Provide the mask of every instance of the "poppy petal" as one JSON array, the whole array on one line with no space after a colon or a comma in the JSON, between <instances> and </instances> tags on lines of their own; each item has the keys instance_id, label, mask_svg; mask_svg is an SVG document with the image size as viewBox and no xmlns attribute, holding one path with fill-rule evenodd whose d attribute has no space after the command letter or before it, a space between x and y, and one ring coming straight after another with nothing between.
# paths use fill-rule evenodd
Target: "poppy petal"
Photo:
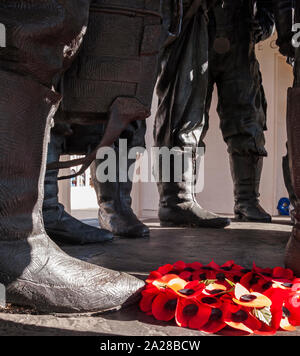
<instances>
[{"instance_id":1,"label":"poppy petal","mask_svg":"<svg viewBox=\"0 0 300 356\"><path fill-rule=\"evenodd\" d=\"M163 321L168 321L172 320L175 316L175 313L178 299L175 293L171 292L173 291L166 290L166 292L164 293L160 293L154 300L152 304L152 313L154 317L158 320Z\"/></svg>"},{"instance_id":2,"label":"poppy petal","mask_svg":"<svg viewBox=\"0 0 300 356\"><path fill-rule=\"evenodd\" d=\"M179 326L183 327L187 327L200 330L201 327L206 324L209 319L211 312L211 308L207 306L201 304L194 300L191 300L180 298L178 304L176 311L176 322Z\"/></svg>"},{"instance_id":3,"label":"poppy petal","mask_svg":"<svg viewBox=\"0 0 300 356\"><path fill-rule=\"evenodd\" d=\"M141 294L142 294L142 297L139 304L141 311L142 311L148 314L152 314L152 304L154 299L158 296L159 292L159 290L155 287L151 287L153 288L148 288L143 290Z\"/></svg>"}]
</instances>

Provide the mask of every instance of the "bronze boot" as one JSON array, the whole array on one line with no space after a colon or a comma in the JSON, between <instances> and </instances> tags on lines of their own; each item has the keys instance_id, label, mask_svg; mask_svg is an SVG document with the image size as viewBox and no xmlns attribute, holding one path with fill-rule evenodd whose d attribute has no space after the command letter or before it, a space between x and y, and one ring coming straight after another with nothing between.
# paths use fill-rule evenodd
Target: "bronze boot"
<instances>
[{"instance_id":1,"label":"bronze boot","mask_svg":"<svg viewBox=\"0 0 300 356\"><path fill-rule=\"evenodd\" d=\"M160 197L159 212L159 217L161 226L200 227L209 228L223 228L230 225L230 219L216 215L200 206L196 199L195 188L197 173L197 167L195 155L194 153L187 154L184 165L183 151L173 149L174 158L178 162L172 161L170 163L170 177L169 181L164 181L162 174L162 166L166 165L160 163L160 168L156 168L156 171L159 175L157 184ZM174 177L178 175L178 179Z\"/></svg>"},{"instance_id":2,"label":"bronze boot","mask_svg":"<svg viewBox=\"0 0 300 356\"><path fill-rule=\"evenodd\" d=\"M113 234L109 231L88 225L78 220L66 212L63 205L59 203L58 196L58 170L50 170L46 171L44 187L43 218L46 231L48 235L53 241L71 244L78 244L99 243L113 240ZM63 152L62 148L64 139L63 136L52 133L48 149L47 163L59 161L60 156Z\"/></svg>"},{"instance_id":3,"label":"bronze boot","mask_svg":"<svg viewBox=\"0 0 300 356\"><path fill-rule=\"evenodd\" d=\"M150 233L149 228L139 220L132 210L132 201L131 197L132 185L131 177L128 176L128 168L135 164L135 159L128 159L126 156L127 167L123 169L119 165L119 161L120 153L117 147L115 147L116 157L117 157L116 180L115 182L112 181L100 182L97 170L102 160L97 160L92 164L91 169L95 191L96 191L99 208L98 217L100 226L110 231L115 235L131 238L137 238L148 237ZM120 179L121 175L126 178L122 183Z\"/></svg>"},{"instance_id":4,"label":"bronze boot","mask_svg":"<svg viewBox=\"0 0 300 356\"><path fill-rule=\"evenodd\" d=\"M48 237L45 231L42 217L43 189L48 145L50 134L50 125L59 97L56 93L26 76L0 70L0 172L0 281L6 288L8 303L31 307L41 312L71 312L82 313L115 309L135 301L144 282L129 275L107 269L81 261L66 254ZM11 98L18 98L17 102Z\"/></svg>"},{"instance_id":5,"label":"bronze boot","mask_svg":"<svg viewBox=\"0 0 300 356\"><path fill-rule=\"evenodd\" d=\"M234 186L234 193L235 203L234 212L237 220L247 222L258 222L271 223L271 217L261 206L259 202L259 188L263 164L263 157L252 155L244 155L230 154L230 165Z\"/></svg>"}]
</instances>

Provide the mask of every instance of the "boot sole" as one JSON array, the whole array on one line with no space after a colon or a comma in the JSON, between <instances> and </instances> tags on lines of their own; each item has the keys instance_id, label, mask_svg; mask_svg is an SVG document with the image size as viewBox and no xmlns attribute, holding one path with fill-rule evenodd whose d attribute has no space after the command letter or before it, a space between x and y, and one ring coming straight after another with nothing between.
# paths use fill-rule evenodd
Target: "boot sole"
<instances>
[{"instance_id":1,"label":"boot sole","mask_svg":"<svg viewBox=\"0 0 300 356\"><path fill-rule=\"evenodd\" d=\"M131 296L130 301L127 301L123 304L114 307L102 309L91 311L82 312L74 311L56 311L56 312L49 310L43 309L45 310L37 310L35 306L30 305L29 303L15 302L12 301L7 298L7 304L11 304L13 306L17 307L31 310L36 315L48 315L55 316L63 318L74 317L95 317L107 313L119 311L119 310L128 308L136 304L140 301L141 297L140 290L135 295Z\"/></svg>"},{"instance_id":2,"label":"boot sole","mask_svg":"<svg viewBox=\"0 0 300 356\"><path fill-rule=\"evenodd\" d=\"M114 236L116 236L120 238L138 239L144 239L142 238L146 239L150 237L150 233L147 233L139 235L126 234L114 233Z\"/></svg>"},{"instance_id":3,"label":"boot sole","mask_svg":"<svg viewBox=\"0 0 300 356\"><path fill-rule=\"evenodd\" d=\"M54 230L46 229L47 234L51 239L52 240L57 243L72 245L84 245L101 243L105 243L113 241L113 236L108 238L104 238L93 241L85 241L79 238L75 242L75 239L71 240L69 236L61 234L61 233Z\"/></svg>"},{"instance_id":4,"label":"boot sole","mask_svg":"<svg viewBox=\"0 0 300 356\"><path fill-rule=\"evenodd\" d=\"M247 218L246 216L239 214L235 214L235 220L239 222L246 222L263 223L272 223L272 218L268 218L259 220Z\"/></svg>"},{"instance_id":5,"label":"boot sole","mask_svg":"<svg viewBox=\"0 0 300 356\"><path fill-rule=\"evenodd\" d=\"M139 302L141 298L141 294L137 294L134 298L133 296L131 301L127 303L126 302L122 305L117 306L112 308L105 309L97 311L89 312L73 312L75 313L54 312L46 314L46 315L50 315L62 318L79 317L96 317L105 314L116 312L120 310L124 310L131 307Z\"/></svg>"},{"instance_id":6,"label":"boot sole","mask_svg":"<svg viewBox=\"0 0 300 356\"><path fill-rule=\"evenodd\" d=\"M231 222L228 218L228 220L226 223L225 221L221 223L216 220L204 221L200 223L176 223L168 221L160 221L160 226L163 227L177 227L196 228L214 228L219 229L224 228L230 225Z\"/></svg>"},{"instance_id":7,"label":"boot sole","mask_svg":"<svg viewBox=\"0 0 300 356\"><path fill-rule=\"evenodd\" d=\"M135 239L144 238L149 238L150 236L150 229L146 230L145 228L144 231L140 233L128 232L113 231L108 229L110 227L107 227L107 230L112 231L113 235L119 237Z\"/></svg>"},{"instance_id":8,"label":"boot sole","mask_svg":"<svg viewBox=\"0 0 300 356\"><path fill-rule=\"evenodd\" d=\"M118 311L122 309L125 309L131 306L131 304L127 306L122 306L122 305L111 308L90 312L59 312L43 311L39 311L35 309L31 306L27 306L26 304L22 305L16 304L12 302L8 301L8 304L10 304L13 306L30 310L35 314L33 315L49 315L58 317L62 318L79 317L94 317L107 313L114 312ZM3 309L4 311L5 313L5 309ZM17 311L16 314L18 314Z\"/></svg>"}]
</instances>

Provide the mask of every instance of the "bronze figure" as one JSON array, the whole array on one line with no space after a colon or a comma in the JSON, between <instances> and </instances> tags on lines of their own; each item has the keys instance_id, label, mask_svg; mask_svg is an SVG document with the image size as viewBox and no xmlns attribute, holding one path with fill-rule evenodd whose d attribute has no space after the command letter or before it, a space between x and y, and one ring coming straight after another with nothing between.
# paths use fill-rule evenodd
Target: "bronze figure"
<instances>
[{"instance_id":1,"label":"bronze figure","mask_svg":"<svg viewBox=\"0 0 300 356\"><path fill-rule=\"evenodd\" d=\"M70 66L81 43L89 21L90 1L82 0L63 0L59 2L52 0L0 0L0 23L4 24L7 30L7 46L0 49L0 151L0 282L7 287L7 302L31 307L44 312L91 312L117 308L132 301L144 283L140 280L126 274L109 270L74 259L62 252L54 242L50 240L45 231L42 217L43 189L47 155L47 149L53 117L61 99L60 94L52 88L58 88L62 73ZM103 92L104 101L101 105L96 99L88 103L84 116L94 104L104 115L105 120L110 117L101 145L111 145L123 130L127 124L136 119L145 119L149 114L151 90L155 77L157 60L154 54L160 42L158 36L161 23L159 1L146 0L141 10L139 1L127 0L131 7L130 12L121 0L112 7L102 0L99 13L103 21L103 39L110 26L132 25L129 19L140 24L149 19L157 30L153 33L140 25L135 40L119 43L119 47L127 46L128 42L136 44L133 49L138 50L138 39L141 39L141 52L145 55L140 62L136 57L137 74L135 80L139 81L143 74L143 60L152 66L147 74L150 80L145 87L137 85L137 82L117 86L116 91ZM114 75L123 79L124 75L118 71L121 66L107 68L107 63L103 57L104 74L103 80L115 79ZM114 57L114 52L123 49L106 42L103 49L105 55ZM75 103L63 101L63 106L69 114ZM85 162L86 166L95 159L92 154ZM91 115L93 122L100 118L96 115ZM121 41L122 35L118 32L117 39ZM155 10L152 6L153 2L158 6ZM54 164L48 168L60 168ZM72 115L66 115L69 121Z\"/></svg>"}]
</instances>

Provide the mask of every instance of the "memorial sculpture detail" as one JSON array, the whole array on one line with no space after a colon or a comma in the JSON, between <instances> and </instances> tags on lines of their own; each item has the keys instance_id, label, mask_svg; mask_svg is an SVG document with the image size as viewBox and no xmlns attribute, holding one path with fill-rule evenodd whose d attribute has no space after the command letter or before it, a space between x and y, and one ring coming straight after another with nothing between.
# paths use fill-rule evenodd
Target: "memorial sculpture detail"
<instances>
[{"instance_id":1,"label":"memorial sculpture detail","mask_svg":"<svg viewBox=\"0 0 300 356\"><path fill-rule=\"evenodd\" d=\"M64 97L55 119L56 124L53 130L48 156L48 163L53 167L61 154L86 155L84 161L90 163L95 159L98 146L100 141L119 137L121 133L128 141L129 146L144 146L145 123L131 123L127 129L127 120L149 116L154 86L156 81L158 62L158 51L166 33L162 31L161 1L146 1L146 7L143 1L127 1L114 0L109 2L98 0L92 3L86 35L80 53L71 67L64 75L58 86ZM132 211L130 194L132 187L132 181L120 182L120 175L128 172L118 172L117 182L100 182L96 179L95 172L100 161L96 160L93 166L93 180L99 203L99 225L118 235L133 237L149 236L149 228L139 221ZM51 169L46 175L45 186L46 197L43 209L46 230L51 237L71 243L101 242L112 238L110 233L85 225L67 214L57 198L57 169ZM118 144L114 143L115 152L119 155ZM65 164L57 164L55 168L66 166ZM125 124L119 124L121 115ZM73 230L74 224L79 229ZM102 124L109 119L108 124ZM118 122L113 123L116 117ZM128 163L133 164L134 159Z\"/></svg>"},{"instance_id":2,"label":"memorial sculpture detail","mask_svg":"<svg viewBox=\"0 0 300 356\"><path fill-rule=\"evenodd\" d=\"M184 9L186 16L181 36L165 50L158 84L159 108L156 116L155 137L155 146L179 146L178 155L182 154L183 149L188 147L195 152L198 146L205 147L203 140L208 129L210 108L214 84L218 86L218 113L220 117L223 136L228 148L232 176L234 184L235 214L238 219L246 221L271 222L271 217L262 208L259 203L259 187L264 155L266 156L264 132L266 128L266 102L258 63L255 54L255 44L271 35L274 27L272 2L260 1L226 1L217 1L214 8L210 10L211 2L198 2L206 11L197 11L191 19L191 10L196 2L186 1ZM229 223L228 219L216 215L204 209L196 202L194 192L190 192L188 177L197 176L195 153L189 166L182 174L184 183L178 183L172 181L169 183L159 182L160 203L159 216L162 224L189 225L208 227L226 227ZM209 38L209 40L199 42L199 38ZM194 63L198 64L198 72L194 67ZM188 73L193 73L191 80ZM189 3L193 5L189 8Z\"/></svg>"},{"instance_id":3,"label":"memorial sculpture detail","mask_svg":"<svg viewBox=\"0 0 300 356\"><path fill-rule=\"evenodd\" d=\"M63 99L61 109L54 120L63 128L71 124L97 125L103 121L107 122L101 143L95 147L111 146L128 125L136 120L144 120L150 113L150 105L158 67L159 52L164 40L162 5L167 3L157 0L98 0L93 2L84 0L0 0L0 21L6 28L6 47L0 49L0 273L0 283L6 286L8 302L31 307L43 312L73 312L82 313L114 309L133 302L144 284L141 280L127 274L92 265L68 256L47 236L43 222L42 211L47 154L47 148L54 116L62 99L59 93L63 84L71 95ZM208 2L197 0L193 2L185 1L185 12L181 41L173 42L181 24L181 1L171 2L170 13L175 14L174 29L162 68L159 90L164 91L165 79L169 80L178 65L191 70L194 58L204 64L198 73L203 80L196 88L189 86L182 94L188 97L189 102L198 101L196 108L204 109L207 86L208 33L207 28ZM289 91L288 126L288 143L292 180L297 200L295 208L296 224L286 252L286 264L300 276L299 197L299 122L299 50L296 50L295 87ZM291 11L291 1L273 1L281 51L285 53L290 32L285 37L280 25L289 24L293 14L284 11L286 6ZM230 222L207 212L197 205L188 211L191 224L208 216L206 226L224 227ZM47 165L50 171L83 163L83 170L96 159L96 149L84 158L67 163L51 162ZM69 68L83 42L84 49L98 55L92 58L85 57L89 65L81 67L79 56L68 76L62 81L62 74ZM94 41L84 43L84 36L89 23L97 23L99 18L99 51L93 47ZM99 81L92 82L81 91L81 81L90 81L93 69L99 76ZM133 54L129 65L121 54L131 50ZM190 204L194 202L193 192L184 189ZM111 239L111 233L101 231L101 239ZM193 45L200 46L204 50L197 53L193 52ZM89 86L97 96L91 96L85 91ZM296 4L296 20L300 21L300 10ZM286 22L281 21L281 10L286 16ZM181 55L170 60L169 53ZM160 191L164 199L171 194ZM190 129L202 129L199 123ZM194 159L188 169L194 171ZM189 31L193 33L186 42ZM77 82L72 82L72 72ZM195 135L185 136L193 140ZM93 86L99 86L99 90L94 90ZM176 186L176 194L181 187Z\"/></svg>"},{"instance_id":4,"label":"memorial sculpture detail","mask_svg":"<svg viewBox=\"0 0 300 356\"><path fill-rule=\"evenodd\" d=\"M7 28L7 46L0 50L0 169L0 282L7 287L7 302L33 307L42 312L91 312L116 308L131 301L144 283L132 276L86 263L68 256L46 235L42 217L43 189L48 145L53 118L61 99L60 94L53 89L58 87L62 74L70 65L84 37L89 20L90 1L70 0L58 2L54 0L35 0L8 1L0 0L0 20ZM91 100L86 108L86 112L96 104L103 115L103 120L110 118L102 142L103 146L110 146L131 121L148 117L154 85L162 25L160 1L121 1L109 2L97 1L97 8L89 21L94 21L99 15L103 22L103 39L107 33L117 36L104 40L102 50L107 56L118 57L118 51L131 49L136 52L135 64L136 70L122 62L103 60L102 67L94 67L95 63L91 63L91 68L102 69L105 80L122 79L130 68L135 76L134 83L114 86L103 92L104 101ZM138 85L145 74L149 82L145 88ZM150 31L144 23L152 20L155 31ZM70 102L63 101L63 108L69 108ZM128 39L126 32L129 28L133 31ZM139 50L148 57L139 58ZM86 166L96 158L90 156ZM48 168L60 168L55 165ZM94 83L100 86L104 83Z\"/></svg>"},{"instance_id":5,"label":"memorial sculpture detail","mask_svg":"<svg viewBox=\"0 0 300 356\"><path fill-rule=\"evenodd\" d=\"M159 218L162 226L188 226L199 227L222 228L230 224L230 220L219 216L201 207L196 201L195 184L199 166L198 164L197 149L203 126L203 119L208 80L208 17L209 11L214 5L215 1L188 0L183 2L183 23L181 35L169 42L163 52L157 87L157 93L159 100L159 104L155 120L154 139L156 147L165 147L172 148L172 152L176 158L170 164L170 170L171 174L170 181L164 181L162 174L162 161L158 162L155 171L160 198L159 209ZM190 153L185 165L182 165L181 176L179 182L175 176L174 161L182 160L187 149Z\"/></svg>"},{"instance_id":6,"label":"memorial sculpture detail","mask_svg":"<svg viewBox=\"0 0 300 356\"><path fill-rule=\"evenodd\" d=\"M266 39L273 35L274 25L274 19L272 3L260 0L252 1L224 1L224 5L218 4L212 12L210 28L212 40L211 48L209 54L209 81L205 112L205 124L201 139L204 139L209 126L209 113L215 84L218 90L218 100L217 111L220 118L220 128L228 150L231 173L234 187L234 213L237 220L244 221L271 222L271 217L261 206L259 200L260 194L259 190L264 158L267 154L265 147L265 135L267 116L267 106L259 64L255 52L255 44Z\"/></svg>"}]
</instances>

